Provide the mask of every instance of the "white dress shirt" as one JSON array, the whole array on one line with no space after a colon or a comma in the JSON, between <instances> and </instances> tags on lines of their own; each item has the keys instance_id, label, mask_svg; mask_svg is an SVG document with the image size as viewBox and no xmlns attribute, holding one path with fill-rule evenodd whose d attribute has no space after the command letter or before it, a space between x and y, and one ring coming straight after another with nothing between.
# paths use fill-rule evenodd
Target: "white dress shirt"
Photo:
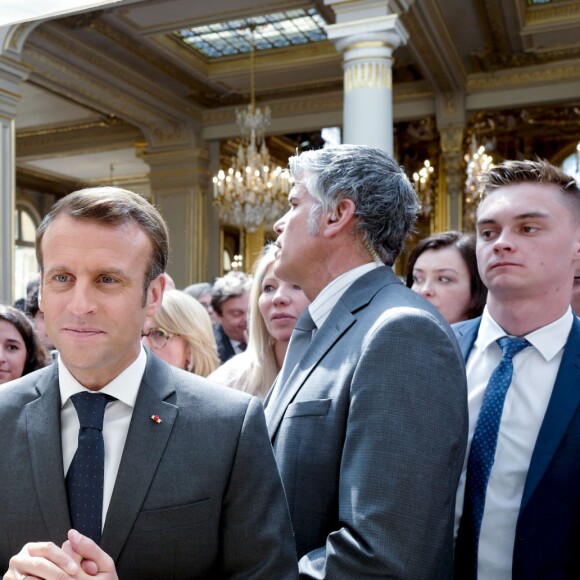
<instances>
[{"instance_id":1,"label":"white dress shirt","mask_svg":"<svg viewBox=\"0 0 580 580\"><path fill-rule=\"evenodd\" d=\"M309 311L317 329L321 328L330 313L341 297L358 278L378 267L384 265L375 262L371 262L355 268L343 274L335 279L326 286L309 306Z\"/></svg>"},{"instance_id":2,"label":"white dress shirt","mask_svg":"<svg viewBox=\"0 0 580 580\"><path fill-rule=\"evenodd\" d=\"M499 430L495 459L490 473L480 534L478 565L478 580L512 580L512 564L516 525L528 470L535 444L552 392L566 342L573 323L573 315L570 307L564 316L552 323L525 336L531 345L514 356L513 363L513 377L505 399ZM470 353L466 366L468 390L469 426L468 449L458 490L456 504L455 535L457 533L463 508L467 460L484 393L492 372L501 360L502 350L495 340L507 334L491 317L486 307L483 314L477 338Z\"/></svg>"},{"instance_id":3,"label":"white dress shirt","mask_svg":"<svg viewBox=\"0 0 580 580\"><path fill-rule=\"evenodd\" d=\"M141 346L140 354L134 362L112 381L98 392L110 395L118 399L106 405L103 426L103 435L105 451L104 482L102 522L103 527L117 475L135 403L144 372L147 358L144 348ZM86 390L72 375L59 358L58 363L61 403L61 430L64 474L66 475L77 449L80 426L77 413L70 397L75 394Z\"/></svg>"},{"instance_id":4,"label":"white dress shirt","mask_svg":"<svg viewBox=\"0 0 580 580\"><path fill-rule=\"evenodd\" d=\"M228 337L229 340L235 353L236 354L240 354L246 350L246 349L241 347L242 342Z\"/></svg>"}]
</instances>

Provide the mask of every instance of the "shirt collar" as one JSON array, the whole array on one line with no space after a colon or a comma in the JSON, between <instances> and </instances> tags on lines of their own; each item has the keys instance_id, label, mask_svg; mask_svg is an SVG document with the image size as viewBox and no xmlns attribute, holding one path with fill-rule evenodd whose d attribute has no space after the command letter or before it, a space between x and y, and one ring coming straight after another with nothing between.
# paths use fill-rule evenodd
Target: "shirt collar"
<instances>
[{"instance_id":1,"label":"shirt collar","mask_svg":"<svg viewBox=\"0 0 580 580\"><path fill-rule=\"evenodd\" d=\"M319 294L309 306L309 311L317 328L320 328L327 318L330 312L346 291L358 278L371 271L383 265L375 262L369 262L353 269L341 275L329 283Z\"/></svg>"},{"instance_id":2,"label":"shirt collar","mask_svg":"<svg viewBox=\"0 0 580 580\"><path fill-rule=\"evenodd\" d=\"M566 344L572 325L574 319L571 308L569 306L564 315L555 321L524 336L528 341L542 356L547 361L551 360ZM486 306L483 313L477 339L475 345L484 352L494 342L507 334L490 315Z\"/></svg>"},{"instance_id":3,"label":"shirt collar","mask_svg":"<svg viewBox=\"0 0 580 580\"><path fill-rule=\"evenodd\" d=\"M147 356L143 346L141 346L140 352L135 361L104 387L99 392L110 395L121 401L130 407L134 407L137 396L146 366ZM64 406L70 397L76 393L88 390L77 381L63 363L60 356L58 362L59 383L60 387L61 406Z\"/></svg>"}]
</instances>

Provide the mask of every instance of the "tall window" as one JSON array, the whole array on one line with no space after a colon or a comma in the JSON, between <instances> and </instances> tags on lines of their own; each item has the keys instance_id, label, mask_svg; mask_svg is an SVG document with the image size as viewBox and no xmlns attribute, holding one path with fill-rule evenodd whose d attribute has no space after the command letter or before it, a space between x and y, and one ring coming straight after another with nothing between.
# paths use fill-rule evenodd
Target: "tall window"
<instances>
[{"instance_id":1,"label":"tall window","mask_svg":"<svg viewBox=\"0 0 580 580\"><path fill-rule=\"evenodd\" d=\"M26 287L28 282L33 278L38 275L38 267L35 254L35 235L39 220L26 205L17 204L15 214L15 222L14 226L15 236L15 299L26 297Z\"/></svg>"}]
</instances>

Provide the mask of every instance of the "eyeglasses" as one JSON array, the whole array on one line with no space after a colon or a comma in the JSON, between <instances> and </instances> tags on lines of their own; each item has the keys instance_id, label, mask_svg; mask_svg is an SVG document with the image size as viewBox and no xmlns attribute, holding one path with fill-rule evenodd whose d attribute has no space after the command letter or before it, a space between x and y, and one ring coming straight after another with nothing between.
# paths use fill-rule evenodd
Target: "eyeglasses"
<instances>
[{"instance_id":1,"label":"eyeglasses","mask_svg":"<svg viewBox=\"0 0 580 580\"><path fill-rule=\"evenodd\" d=\"M166 346L169 339L177 335L168 333L168 332L161 328L151 328L146 332L142 332L141 335L142 338L146 338L149 344L153 347L160 350Z\"/></svg>"}]
</instances>

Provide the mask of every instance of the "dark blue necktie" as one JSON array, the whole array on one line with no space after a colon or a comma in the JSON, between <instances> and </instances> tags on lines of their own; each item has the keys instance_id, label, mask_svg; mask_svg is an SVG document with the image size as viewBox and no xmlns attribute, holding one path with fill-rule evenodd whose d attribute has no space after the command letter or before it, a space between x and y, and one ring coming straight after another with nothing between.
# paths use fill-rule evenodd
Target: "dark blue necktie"
<instances>
[{"instance_id":1,"label":"dark blue necktie","mask_svg":"<svg viewBox=\"0 0 580 580\"><path fill-rule=\"evenodd\" d=\"M524 338L506 336L496 340L503 351L502 359L491 375L485 392L471 445L468 461L465 491L464 507L456 544L456 577L461 580L477 579L478 548L479 537L484 509L487 485L494 461L501 418L506 395L512 379L513 369L513 357L530 344Z\"/></svg>"},{"instance_id":2,"label":"dark blue necktie","mask_svg":"<svg viewBox=\"0 0 580 580\"><path fill-rule=\"evenodd\" d=\"M105 407L112 397L99 393L81 392L70 397L76 409L80 425L77 450L66 476L66 481L72 527L81 533L89 537L98 543L101 536L104 478L104 444L102 432Z\"/></svg>"}]
</instances>

